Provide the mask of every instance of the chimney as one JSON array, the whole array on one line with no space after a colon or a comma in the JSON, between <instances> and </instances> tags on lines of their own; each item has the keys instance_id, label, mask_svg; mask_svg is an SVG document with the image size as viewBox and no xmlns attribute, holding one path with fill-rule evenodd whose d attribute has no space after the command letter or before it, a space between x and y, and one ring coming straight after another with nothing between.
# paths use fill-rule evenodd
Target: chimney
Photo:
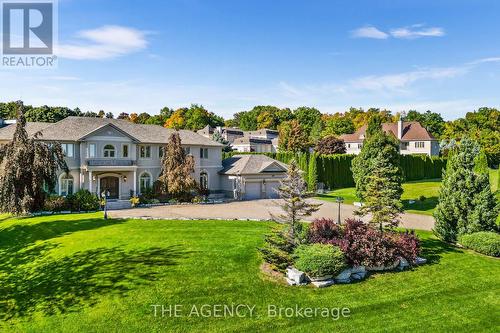
<instances>
[{"instance_id":1,"label":"chimney","mask_svg":"<svg viewBox=\"0 0 500 333\"><path fill-rule=\"evenodd\" d=\"M401 140L403 135L403 128L404 130L403 122L405 115L406 117L406 112L402 111L404 112L401 112L400 117L397 124L397 131L398 129L397 136L400 141Z\"/></svg>"}]
</instances>

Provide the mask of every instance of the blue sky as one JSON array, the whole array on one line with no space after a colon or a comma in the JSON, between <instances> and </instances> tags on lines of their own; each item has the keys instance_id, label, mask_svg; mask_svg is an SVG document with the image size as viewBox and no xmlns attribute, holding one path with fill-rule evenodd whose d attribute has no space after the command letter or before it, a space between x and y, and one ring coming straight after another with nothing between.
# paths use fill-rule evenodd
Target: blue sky
<instances>
[{"instance_id":1,"label":"blue sky","mask_svg":"<svg viewBox=\"0 0 500 333\"><path fill-rule=\"evenodd\" d=\"M282 107L313 106L326 113L343 111L351 106L388 108L394 111L413 109L440 111L446 119L454 119L481 106L500 107L500 1L376 1L265 1L169 0L163 1L59 0L59 64L56 70L0 70L0 96L2 101L21 99L30 104L61 105L96 111L157 113L162 106L179 107L197 103L227 118L236 112L247 110L255 105L270 104Z\"/></svg>"}]
</instances>

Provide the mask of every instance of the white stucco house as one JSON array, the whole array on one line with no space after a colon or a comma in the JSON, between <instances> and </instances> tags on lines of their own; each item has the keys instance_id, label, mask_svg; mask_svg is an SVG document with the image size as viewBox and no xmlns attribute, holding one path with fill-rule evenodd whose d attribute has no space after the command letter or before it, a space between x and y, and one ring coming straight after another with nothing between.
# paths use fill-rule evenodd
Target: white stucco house
<instances>
[{"instance_id":1,"label":"white stucco house","mask_svg":"<svg viewBox=\"0 0 500 333\"><path fill-rule=\"evenodd\" d=\"M438 140L433 137L419 122L404 122L400 120L396 123L383 123L382 128L384 132L394 135L400 142L400 154L425 154L431 156L438 156L440 149ZM359 154L361 150L366 134L367 125L364 125L352 134L346 134L339 137L344 140L347 154Z\"/></svg>"},{"instance_id":2,"label":"white stucco house","mask_svg":"<svg viewBox=\"0 0 500 333\"><path fill-rule=\"evenodd\" d=\"M151 187L160 174L162 154L170 136L175 130L155 125L134 124L126 120L80 117L69 117L55 123L28 122L26 128L29 136L40 133L39 140L47 142L58 142L62 144L69 171L67 175L62 169L58 177L56 192L64 196L84 188L96 194L108 191L110 199L119 200L128 200L131 196L140 194L147 188ZM245 184L248 176L249 183L258 182L264 183L269 179L270 171L274 171L273 178L287 171L279 162L270 159L269 165L247 175L245 170L239 175L241 183L233 182L232 163L239 163L237 158L222 162L222 145L197 133L186 130L179 130L181 143L187 153L194 157L195 165L193 176L197 183L214 193L233 195L235 186ZM12 140L16 125L11 124L0 129L0 144ZM246 194L241 198L262 198L262 189L253 188L249 187L237 188ZM255 155L248 158L249 165L256 165L261 159Z\"/></svg>"}]
</instances>

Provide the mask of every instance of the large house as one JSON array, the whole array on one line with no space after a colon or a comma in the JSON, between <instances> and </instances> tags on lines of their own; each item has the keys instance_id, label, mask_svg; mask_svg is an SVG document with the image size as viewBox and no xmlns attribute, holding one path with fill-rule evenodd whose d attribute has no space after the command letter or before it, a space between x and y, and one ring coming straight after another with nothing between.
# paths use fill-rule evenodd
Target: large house
<instances>
[{"instance_id":1,"label":"large house","mask_svg":"<svg viewBox=\"0 0 500 333\"><path fill-rule=\"evenodd\" d=\"M400 120L396 123L383 123L382 128L384 132L394 135L400 142L400 154L426 154L430 156L438 156L440 149L438 140L433 137L419 122L404 122ZM345 143L347 154L359 154L361 150L366 134L367 125L364 125L352 134L346 134L341 136Z\"/></svg>"},{"instance_id":2,"label":"large house","mask_svg":"<svg viewBox=\"0 0 500 333\"><path fill-rule=\"evenodd\" d=\"M240 129L227 127L217 127L213 128L208 125L206 127L196 132L210 139L215 132L219 132L225 140L229 142L233 150L240 152L255 152L259 153L266 152L276 152L278 148L279 133L277 130L265 129L261 129L253 131L244 131Z\"/></svg>"},{"instance_id":3,"label":"large house","mask_svg":"<svg viewBox=\"0 0 500 333\"><path fill-rule=\"evenodd\" d=\"M125 120L79 117L69 117L55 123L28 122L26 128L29 136L34 136L38 131L41 135L38 140L61 143L70 173L60 172L57 182L57 193L64 196L75 192L80 189L86 189L97 194L107 191L110 199L127 199L134 195L140 194L151 187L160 174L163 150L174 130L155 125L147 125L135 124ZM179 130L181 143L186 152L194 157L195 165L193 177L199 185L215 193L235 195L242 199L275 197L276 193L267 189L277 187L277 179L283 177L286 169L281 163L269 158L265 160L254 156L242 160L236 157L228 161L222 161L222 144L191 131ZM12 140L16 124L11 124L0 129L0 144ZM238 171L244 160L246 161L245 167Z\"/></svg>"}]
</instances>

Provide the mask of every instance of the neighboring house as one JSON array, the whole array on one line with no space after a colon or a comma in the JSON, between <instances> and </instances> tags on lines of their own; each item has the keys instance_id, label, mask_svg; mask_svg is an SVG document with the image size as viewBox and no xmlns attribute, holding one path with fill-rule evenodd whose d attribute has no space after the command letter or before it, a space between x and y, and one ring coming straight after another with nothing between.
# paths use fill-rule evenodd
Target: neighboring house
<instances>
[{"instance_id":1,"label":"neighboring house","mask_svg":"<svg viewBox=\"0 0 500 333\"><path fill-rule=\"evenodd\" d=\"M287 165L264 155L255 155L250 154L246 155L236 155L223 161L223 168L220 172L222 189L227 195L239 199L249 200L253 199L278 198L277 190L280 185L280 180L286 177Z\"/></svg>"},{"instance_id":2,"label":"neighboring house","mask_svg":"<svg viewBox=\"0 0 500 333\"><path fill-rule=\"evenodd\" d=\"M265 129L261 129L254 131L243 131L237 128L223 127L218 127L214 128L207 125L206 127L196 132L210 139L215 131L220 132L223 138L229 142L233 150L240 152L276 152L278 148L278 141L279 133L277 130Z\"/></svg>"},{"instance_id":3,"label":"neighboring house","mask_svg":"<svg viewBox=\"0 0 500 333\"><path fill-rule=\"evenodd\" d=\"M161 171L161 161L163 150L174 130L155 125L147 125L135 124L125 120L79 117L69 117L55 123L27 122L27 134L32 136L39 131L42 135L39 139L48 142L56 141L61 143L66 156L65 160L69 168L69 174L61 171L58 177L56 192L63 196L73 193L80 189L85 189L98 194L107 190L111 199L128 199L131 195L138 194L153 186ZM191 131L179 130L183 148L194 157L195 163L194 177L198 184L212 191L221 191L219 172L222 168L222 145ZM0 143L12 140L16 125L13 124L0 129Z\"/></svg>"},{"instance_id":4,"label":"neighboring house","mask_svg":"<svg viewBox=\"0 0 500 333\"><path fill-rule=\"evenodd\" d=\"M430 156L435 156L439 155L439 142L418 122L404 122L400 120L396 123L383 123L382 128L386 133L394 135L400 142L400 154L426 154ZM367 126L365 125L358 129L355 133L343 135L339 137L344 140L347 154L359 154L361 150L366 133Z\"/></svg>"}]
</instances>

